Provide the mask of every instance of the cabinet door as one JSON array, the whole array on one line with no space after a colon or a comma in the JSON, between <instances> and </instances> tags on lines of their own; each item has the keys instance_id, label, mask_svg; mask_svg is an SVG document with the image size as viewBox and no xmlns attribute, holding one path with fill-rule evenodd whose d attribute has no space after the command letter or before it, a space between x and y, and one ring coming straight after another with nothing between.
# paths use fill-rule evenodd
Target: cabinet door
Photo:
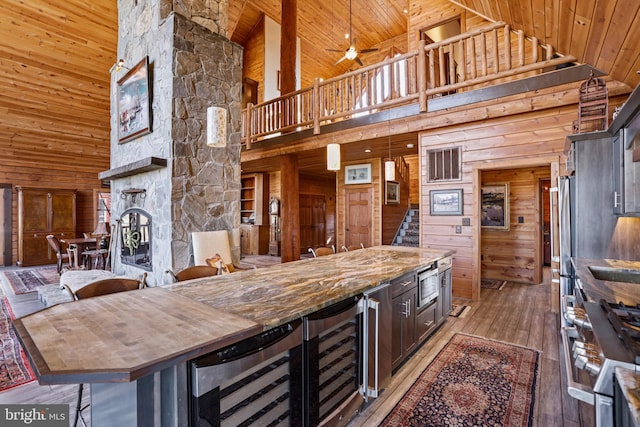
<instances>
[{"instance_id":1,"label":"cabinet door","mask_svg":"<svg viewBox=\"0 0 640 427\"><path fill-rule=\"evenodd\" d=\"M48 212L49 200L49 193L46 191L25 191L19 192L19 219L22 225L22 231L27 235L37 232L47 232L49 228L48 226L49 216Z\"/></svg>"},{"instance_id":2,"label":"cabinet door","mask_svg":"<svg viewBox=\"0 0 640 427\"><path fill-rule=\"evenodd\" d=\"M417 346L416 327L415 325L416 321L417 293L417 288L413 288L412 290L406 292L404 295L407 302L407 306L409 310L408 314L405 318L405 321L403 327L403 352L405 359L410 353Z\"/></svg>"},{"instance_id":3,"label":"cabinet door","mask_svg":"<svg viewBox=\"0 0 640 427\"><path fill-rule=\"evenodd\" d=\"M624 148L622 140L619 135L613 139L613 179L614 201L614 213L619 214L625 214L624 203Z\"/></svg>"},{"instance_id":4,"label":"cabinet door","mask_svg":"<svg viewBox=\"0 0 640 427\"><path fill-rule=\"evenodd\" d=\"M438 301L427 307L416 315L416 325L417 341L420 342L424 341L431 333L436 327L439 323L439 317L438 308L441 304L440 299Z\"/></svg>"},{"instance_id":5,"label":"cabinet door","mask_svg":"<svg viewBox=\"0 0 640 427\"><path fill-rule=\"evenodd\" d=\"M404 294L392 299L392 349L391 353L392 357L392 366L395 367L403 360L403 346L402 342L403 324L405 320L406 302L403 298Z\"/></svg>"},{"instance_id":6,"label":"cabinet door","mask_svg":"<svg viewBox=\"0 0 640 427\"><path fill-rule=\"evenodd\" d=\"M76 211L75 207L76 196L75 192L52 192L50 197L49 220L51 234L56 234L65 237L74 237L76 220Z\"/></svg>"}]
</instances>

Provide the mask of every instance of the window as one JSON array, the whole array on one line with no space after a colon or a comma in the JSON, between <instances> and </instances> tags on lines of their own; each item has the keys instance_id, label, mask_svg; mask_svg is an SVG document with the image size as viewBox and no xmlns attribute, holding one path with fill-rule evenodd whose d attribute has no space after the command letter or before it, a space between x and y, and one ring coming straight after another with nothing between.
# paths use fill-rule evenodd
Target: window
<instances>
[{"instance_id":1,"label":"window","mask_svg":"<svg viewBox=\"0 0 640 427\"><path fill-rule=\"evenodd\" d=\"M445 181L461 180L461 172L460 174L461 165L460 146L457 147L434 150L428 150L428 182Z\"/></svg>"}]
</instances>

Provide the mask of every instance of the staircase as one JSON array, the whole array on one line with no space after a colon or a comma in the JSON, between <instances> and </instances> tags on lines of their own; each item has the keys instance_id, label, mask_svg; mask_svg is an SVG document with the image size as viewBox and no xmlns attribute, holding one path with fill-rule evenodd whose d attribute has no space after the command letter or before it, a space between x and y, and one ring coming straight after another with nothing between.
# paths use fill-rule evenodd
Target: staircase
<instances>
[{"instance_id":1,"label":"staircase","mask_svg":"<svg viewBox=\"0 0 640 427\"><path fill-rule=\"evenodd\" d=\"M419 208L412 206L407 212L404 220L400 226L393 241L392 245L397 246L402 246L419 247L419 222L420 224Z\"/></svg>"}]
</instances>

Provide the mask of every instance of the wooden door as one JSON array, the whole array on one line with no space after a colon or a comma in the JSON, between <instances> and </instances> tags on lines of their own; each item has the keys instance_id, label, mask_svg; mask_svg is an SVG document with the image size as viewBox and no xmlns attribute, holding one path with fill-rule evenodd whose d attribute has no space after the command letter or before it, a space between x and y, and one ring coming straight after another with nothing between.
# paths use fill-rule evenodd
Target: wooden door
<instances>
[{"instance_id":1,"label":"wooden door","mask_svg":"<svg viewBox=\"0 0 640 427\"><path fill-rule=\"evenodd\" d=\"M372 246L372 211L373 189L369 187L367 188L345 188L345 246L356 245L362 244L366 247Z\"/></svg>"},{"instance_id":2,"label":"wooden door","mask_svg":"<svg viewBox=\"0 0 640 427\"><path fill-rule=\"evenodd\" d=\"M19 242L18 261L17 265L21 266L38 265L54 262L55 254L52 255L45 235L49 234L49 208L49 193L45 190L26 190L18 189L18 202L19 210L18 214L19 228Z\"/></svg>"},{"instance_id":3,"label":"wooden door","mask_svg":"<svg viewBox=\"0 0 640 427\"><path fill-rule=\"evenodd\" d=\"M309 247L315 248L321 246L325 246L326 242L326 201L324 195L316 195L300 194L299 208L300 212L300 248L302 253L306 253Z\"/></svg>"}]
</instances>

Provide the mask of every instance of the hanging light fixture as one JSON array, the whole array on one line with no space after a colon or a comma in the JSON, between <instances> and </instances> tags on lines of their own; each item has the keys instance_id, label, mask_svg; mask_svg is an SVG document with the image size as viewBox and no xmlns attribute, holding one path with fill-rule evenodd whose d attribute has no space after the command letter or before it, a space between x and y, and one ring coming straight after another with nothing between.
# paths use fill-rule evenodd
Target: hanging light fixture
<instances>
[{"instance_id":1,"label":"hanging light fixture","mask_svg":"<svg viewBox=\"0 0 640 427\"><path fill-rule=\"evenodd\" d=\"M389 156L387 161L385 161L385 181L395 181L395 173L396 169L394 160L391 157L391 139L390 122L389 120L388 142Z\"/></svg>"},{"instance_id":2,"label":"hanging light fixture","mask_svg":"<svg viewBox=\"0 0 640 427\"><path fill-rule=\"evenodd\" d=\"M340 150L340 145L334 142L327 145L327 170L337 171L341 169Z\"/></svg>"},{"instance_id":3,"label":"hanging light fixture","mask_svg":"<svg viewBox=\"0 0 640 427\"><path fill-rule=\"evenodd\" d=\"M225 147L227 140L227 112L226 108L220 107L212 106L207 108L207 145L213 147Z\"/></svg>"}]
</instances>

